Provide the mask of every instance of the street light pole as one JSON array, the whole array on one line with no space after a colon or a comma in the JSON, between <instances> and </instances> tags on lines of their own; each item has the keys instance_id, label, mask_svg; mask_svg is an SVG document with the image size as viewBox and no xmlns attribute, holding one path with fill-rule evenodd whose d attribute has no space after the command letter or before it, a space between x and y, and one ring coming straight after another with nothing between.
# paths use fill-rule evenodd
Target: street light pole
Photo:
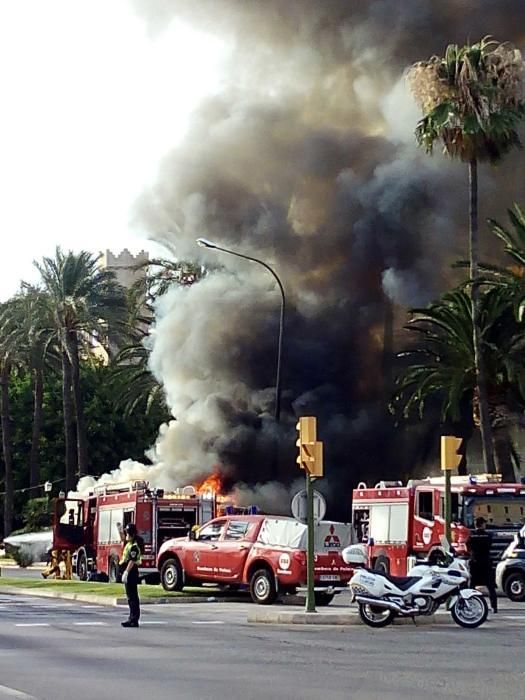
<instances>
[{"instance_id":1,"label":"street light pole","mask_svg":"<svg viewBox=\"0 0 525 700\"><path fill-rule=\"evenodd\" d=\"M276 377L275 404L274 416L277 423L280 421L281 401L281 382L282 360L283 334L285 314L285 295L282 283L275 271L265 262L257 258L240 253L223 247L204 238L200 238L196 240L199 246L220 251L247 260L260 264L272 275L277 283L281 296L281 301L279 329Z\"/></svg>"}]
</instances>

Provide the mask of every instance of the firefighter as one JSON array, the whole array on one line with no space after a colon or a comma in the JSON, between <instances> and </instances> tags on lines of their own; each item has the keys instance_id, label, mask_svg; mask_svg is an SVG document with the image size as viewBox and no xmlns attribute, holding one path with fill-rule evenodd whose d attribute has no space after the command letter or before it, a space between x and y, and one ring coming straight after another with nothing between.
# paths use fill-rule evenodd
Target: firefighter
<instances>
[{"instance_id":1,"label":"firefighter","mask_svg":"<svg viewBox=\"0 0 525 700\"><path fill-rule=\"evenodd\" d=\"M492 534L486 530L486 520L482 517L477 517L475 521L476 528L470 536L467 542L467 546L470 556L471 585L474 587L486 587L488 591L493 612L497 614L497 598L496 591L495 576L490 557L490 553L492 541Z\"/></svg>"},{"instance_id":2,"label":"firefighter","mask_svg":"<svg viewBox=\"0 0 525 700\"><path fill-rule=\"evenodd\" d=\"M125 528L126 541L120 561L122 576L122 583L124 584L129 606L129 619L122 623L122 627L139 627L140 609L140 604L138 592L139 574L138 568L141 563L141 551L140 546L137 540L137 527L132 523L128 523Z\"/></svg>"}]
</instances>

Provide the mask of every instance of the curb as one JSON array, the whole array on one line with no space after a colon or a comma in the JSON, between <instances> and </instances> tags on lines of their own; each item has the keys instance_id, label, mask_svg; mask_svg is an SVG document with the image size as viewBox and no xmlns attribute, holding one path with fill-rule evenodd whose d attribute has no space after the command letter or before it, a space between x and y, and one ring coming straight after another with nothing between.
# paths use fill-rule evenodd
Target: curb
<instances>
[{"instance_id":1,"label":"curb","mask_svg":"<svg viewBox=\"0 0 525 700\"><path fill-rule=\"evenodd\" d=\"M83 594L47 591L40 589L20 588L13 586L0 586L0 593L4 593L16 595L22 595L34 597L53 598L106 605L114 606L128 602L125 598L118 598L98 595L96 594Z\"/></svg>"},{"instance_id":2,"label":"curb","mask_svg":"<svg viewBox=\"0 0 525 700\"><path fill-rule=\"evenodd\" d=\"M260 611L258 610L249 614L247 618L247 622L253 624L296 625L319 625L342 626L365 626L356 612L336 613L323 612L325 613L307 613L303 611L290 611L284 612L280 611L268 610ZM432 615L415 618L415 626L426 626L436 624L444 624L448 622L448 617ZM397 618L391 623L395 626L408 625L414 625L414 621L410 618Z\"/></svg>"},{"instance_id":3,"label":"curb","mask_svg":"<svg viewBox=\"0 0 525 700\"><path fill-rule=\"evenodd\" d=\"M20 588L13 586L2 586L0 588L0 593L38 597L59 599L113 606L127 605L127 597L116 597L85 593L69 593L66 591L53 591L40 589ZM140 602L141 606L148 605L158 605L175 604L233 602L232 599L222 599L211 596L182 596L170 598L146 599L141 598Z\"/></svg>"}]
</instances>

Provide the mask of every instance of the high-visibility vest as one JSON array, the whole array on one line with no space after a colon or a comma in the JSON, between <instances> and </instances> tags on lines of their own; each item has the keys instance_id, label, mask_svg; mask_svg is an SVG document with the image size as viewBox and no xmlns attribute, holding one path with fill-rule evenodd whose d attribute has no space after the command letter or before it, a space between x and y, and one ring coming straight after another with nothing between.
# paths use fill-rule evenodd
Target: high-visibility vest
<instances>
[{"instance_id":1,"label":"high-visibility vest","mask_svg":"<svg viewBox=\"0 0 525 700\"><path fill-rule=\"evenodd\" d=\"M138 566L142 563L142 559L140 547L136 541L126 541L119 564L127 564L132 559L131 554L132 549L136 547L137 554L137 558L133 559L134 563Z\"/></svg>"}]
</instances>

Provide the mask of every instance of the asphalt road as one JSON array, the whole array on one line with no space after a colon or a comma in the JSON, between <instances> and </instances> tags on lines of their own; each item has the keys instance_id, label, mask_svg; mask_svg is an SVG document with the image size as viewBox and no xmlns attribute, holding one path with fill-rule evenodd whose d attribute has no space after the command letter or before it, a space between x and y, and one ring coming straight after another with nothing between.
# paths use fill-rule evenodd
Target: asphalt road
<instances>
[{"instance_id":1,"label":"asphalt road","mask_svg":"<svg viewBox=\"0 0 525 700\"><path fill-rule=\"evenodd\" d=\"M418 700L422 697L439 698L520 698L525 696L521 658L525 635L525 609L502 600L502 611L477 631L463 630L452 624L416 628L410 625L373 631L363 627L280 627L246 624L249 603L213 603L144 606L141 629L121 629L124 610L20 595L0 595L0 698L31 700L135 698L210 700L308 699L337 700Z\"/></svg>"}]
</instances>

